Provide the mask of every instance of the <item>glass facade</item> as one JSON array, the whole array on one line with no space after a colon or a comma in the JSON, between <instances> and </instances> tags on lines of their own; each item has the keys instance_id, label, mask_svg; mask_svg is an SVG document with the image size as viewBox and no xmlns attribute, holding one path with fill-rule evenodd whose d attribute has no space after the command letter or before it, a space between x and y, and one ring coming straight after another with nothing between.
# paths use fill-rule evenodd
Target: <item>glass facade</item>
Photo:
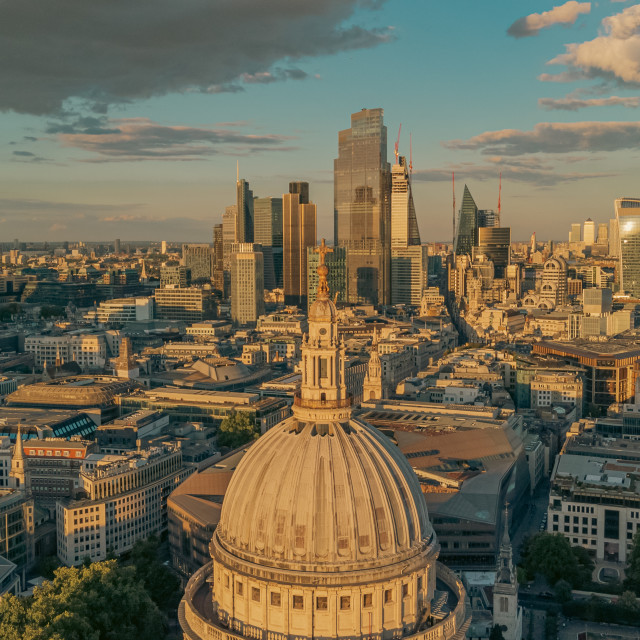
<instances>
[{"instance_id":1,"label":"glass facade","mask_svg":"<svg viewBox=\"0 0 640 640\"><path fill-rule=\"evenodd\" d=\"M327 279L331 298L343 303L346 299L345 291L346 287L346 251L344 247L333 247L333 251L325 255L325 263L329 269ZM307 250L307 289L308 293L307 301L309 306L314 303L317 296L318 279L317 269L319 265L319 254L315 251L315 247L309 247Z\"/></svg>"},{"instance_id":2,"label":"glass facade","mask_svg":"<svg viewBox=\"0 0 640 640\"><path fill-rule=\"evenodd\" d=\"M270 290L283 287L283 256L282 252L283 240L283 199L272 197L254 198L254 242L262 245L264 258L264 283L265 289Z\"/></svg>"},{"instance_id":3,"label":"glass facade","mask_svg":"<svg viewBox=\"0 0 640 640\"><path fill-rule=\"evenodd\" d=\"M505 278L506 267L510 264L510 227L478 227L478 243L474 250L474 254L478 255L482 254L489 260L493 261L494 269L494 277L499 278Z\"/></svg>"},{"instance_id":4,"label":"glass facade","mask_svg":"<svg viewBox=\"0 0 640 640\"><path fill-rule=\"evenodd\" d=\"M462 205L458 213L458 217L456 226L455 253L457 255L465 254L472 255L473 247L477 245L478 225L478 209L474 200L467 186L465 184Z\"/></svg>"},{"instance_id":5,"label":"glass facade","mask_svg":"<svg viewBox=\"0 0 640 640\"><path fill-rule=\"evenodd\" d=\"M284 194L283 201L283 283L285 304L297 305L303 309L307 302L307 251L309 247L316 247L316 217L317 213L315 204L300 204L300 193Z\"/></svg>"},{"instance_id":6,"label":"glass facade","mask_svg":"<svg viewBox=\"0 0 640 640\"><path fill-rule=\"evenodd\" d=\"M387 160L387 129L383 122L383 109L362 109L351 116L351 128L339 132L338 158L334 162L334 239L336 245L347 248L347 260L348 276L347 297L350 302L389 303L390 276L390 195L391 175L390 166Z\"/></svg>"},{"instance_id":7,"label":"glass facade","mask_svg":"<svg viewBox=\"0 0 640 640\"><path fill-rule=\"evenodd\" d=\"M620 261L620 290L636 298L640 298L640 199L634 198L622 198L615 201L615 206L617 225L619 249L618 254Z\"/></svg>"},{"instance_id":8,"label":"glass facade","mask_svg":"<svg viewBox=\"0 0 640 640\"><path fill-rule=\"evenodd\" d=\"M249 187L249 183L244 179L237 180L237 200L236 241L242 243L249 242L253 242L254 216L254 203L253 192Z\"/></svg>"}]
</instances>

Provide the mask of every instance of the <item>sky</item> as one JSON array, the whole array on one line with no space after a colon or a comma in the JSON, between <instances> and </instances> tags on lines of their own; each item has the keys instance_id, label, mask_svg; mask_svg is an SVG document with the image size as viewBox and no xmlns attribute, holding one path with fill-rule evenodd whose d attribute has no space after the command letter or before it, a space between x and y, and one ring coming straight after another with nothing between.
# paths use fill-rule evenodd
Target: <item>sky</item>
<instances>
[{"instance_id":1,"label":"sky","mask_svg":"<svg viewBox=\"0 0 640 640\"><path fill-rule=\"evenodd\" d=\"M400 154L407 154L412 133L414 198L423 242L451 240L452 174L455 170L457 203L466 182L480 208L498 208L498 175L502 173L502 219L515 239L527 239L534 230L538 239L566 240L571 222L607 222L613 215L614 197L640 195L640 5L628 0L574 1L474 0L119 0L0 0L0 236L3 240L125 240L212 241L212 227L235 200L236 163L257 196L281 196L291 180L309 180L312 200L318 204L318 236L331 240L333 225L333 168L339 130L350 127L350 114L364 108L384 108L390 160L401 123Z\"/></svg>"}]
</instances>

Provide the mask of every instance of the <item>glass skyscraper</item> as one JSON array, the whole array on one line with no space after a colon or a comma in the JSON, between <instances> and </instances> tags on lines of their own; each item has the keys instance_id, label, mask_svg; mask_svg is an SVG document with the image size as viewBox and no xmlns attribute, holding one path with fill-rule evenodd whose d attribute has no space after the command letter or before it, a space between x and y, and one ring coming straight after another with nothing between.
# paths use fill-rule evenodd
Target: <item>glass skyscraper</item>
<instances>
[{"instance_id":1,"label":"glass skyscraper","mask_svg":"<svg viewBox=\"0 0 640 640\"><path fill-rule=\"evenodd\" d=\"M618 235L620 267L620 290L636 298L640 298L640 198L620 198L615 200L615 208L618 230Z\"/></svg>"},{"instance_id":2,"label":"glass skyscraper","mask_svg":"<svg viewBox=\"0 0 640 640\"><path fill-rule=\"evenodd\" d=\"M478 227L478 208L466 184L464 190L462 205L458 213L454 251L456 255L467 254L472 256L473 247L477 245Z\"/></svg>"},{"instance_id":3,"label":"glass skyscraper","mask_svg":"<svg viewBox=\"0 0 640 640\"><path fill-rule=\"evenodd\" d=\"M254 218L254 203L253 192L249 187L249 183L244 179L237 179L237 200L236 241L242 243L253 242Z\"/></svg>"},{"instance_id":4,"label":"glass skyscraper","mask_svg":"<svg viewBox=\"0 0 640 640\"><path fill-rule=\"evenodd\" d=\"M383 122L383 108L362 110L351 115L351 128L339 132L338 158L334 162L334 243L347 249L347 301L357 303L388 304L390 297L390 192L391 177L390 166L387 160L387 129Z\"/></svg>"},{"instance_id":5,"label":"glass skyscraper","mask_svg":"<svg viewBox=\"0 0 640 640\"><path fill-rule=\"evenodd\" d=\"M264 257L264 285L267 290L283 287L283 198L265 197L254 199L254 242L262 245Z\"/></svg>"}]
</instances>

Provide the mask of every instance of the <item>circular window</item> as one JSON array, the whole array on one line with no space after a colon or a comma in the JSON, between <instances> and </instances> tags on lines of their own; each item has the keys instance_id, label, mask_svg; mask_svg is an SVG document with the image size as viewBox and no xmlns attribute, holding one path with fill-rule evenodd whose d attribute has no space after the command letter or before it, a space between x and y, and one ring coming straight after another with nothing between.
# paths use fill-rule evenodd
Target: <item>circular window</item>
<instances>
[{"instance_id":1,"label":"circular window","mask_svg":"<svg viewBox=\"0 0 640 640\"><path fill-rule=\"evenodd\" d=\"M319 331L320 335L325 335L327 332L326 328L321 328Z\"/></svg>"}]
</instances>

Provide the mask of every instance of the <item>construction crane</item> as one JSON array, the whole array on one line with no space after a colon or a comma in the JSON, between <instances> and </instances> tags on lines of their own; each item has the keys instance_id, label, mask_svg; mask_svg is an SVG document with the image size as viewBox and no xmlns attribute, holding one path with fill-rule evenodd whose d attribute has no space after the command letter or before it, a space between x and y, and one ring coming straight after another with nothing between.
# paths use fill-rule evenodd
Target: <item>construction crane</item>
<instances>
[{"instance_id":1,"label":"construction crane","mask_svg":"<svg viewBox=\"0 0 640 640\"><path fill-rule=\"evenodd\" d=\"M395 144L395 151L394 149L395 155L395 164L398 164L399 160L399 146L401 130L402 124L400 124L398 134L397 140Z\"/></svg>"},{"instance_id":2,"label":"construction crane","mask_svg":"<svg viewBox=\"0 0 640 640\"><path fill-rule=\"evenodd\" d=\"M455 198L455 172L452 172L452 182L453 204L453 220L452 218L453 226L453 252L455 255L455 239L456 235L455 212L456 207Z\"/></svg>"},{"instance_id":3,"label":"construction crane","mask_svg":"<svg viewBox=\"0 0 640 640\"><path fill-rule=\"evenodd\" d=\"M499 188L498 207L498 216L500 216L501 212L501 171L499 174Z\"/></svg>"}]
</instances>

